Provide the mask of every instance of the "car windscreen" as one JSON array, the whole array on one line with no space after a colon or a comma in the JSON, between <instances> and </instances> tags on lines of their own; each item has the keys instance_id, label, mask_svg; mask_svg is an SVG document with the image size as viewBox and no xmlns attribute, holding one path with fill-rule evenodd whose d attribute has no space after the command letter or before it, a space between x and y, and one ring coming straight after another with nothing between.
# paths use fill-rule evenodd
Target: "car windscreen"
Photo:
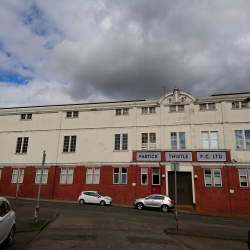
<instances>
[{"instance_id":1,"label":"car windscreen","mask_svg":"<svg viewBox=\"0 0 250 250\"><path fill-rule=\"evenodd\" d=\"M107 196L99 192L96 193L99 194L101 196Z\"/></svg>"}]
</instances>

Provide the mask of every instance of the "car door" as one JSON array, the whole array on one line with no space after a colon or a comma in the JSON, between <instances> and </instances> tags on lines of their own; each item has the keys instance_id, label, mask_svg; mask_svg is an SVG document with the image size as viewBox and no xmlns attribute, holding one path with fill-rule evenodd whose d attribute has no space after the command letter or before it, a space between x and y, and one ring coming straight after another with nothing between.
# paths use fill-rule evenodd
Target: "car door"
<instances>
[{"instance_id":1,"label":"car door","mask_svg":"<svg viewBox=\"0 0 250 250\"><path fill-rule=\"evenodd\" d=\"M87 203L91 203L91 199L90 192L84 192L83 194L83 198L86 204Z\"/></svg>"},{"instance_id":2,"label":"car door","mask_svg":"<svg viewBox=\"0 0 250 250\"><path fill-rule=\"evenodd\" d=\"M144 203L144 205L147 207L154 207L154 197L156 196L153 195L148 196L145 200Z\"/></svg>"},{"instance_id":3,"label":"car door","mask_svg":"<svg viewBox=\"0 0 250 250\"><path fill-rule=\"evenodd\" d=\"M164 197L159 195L156 195L154 198L154 206L157 207L161 207L164 200Z\"/></svg>"},{"instance_id":4,"label":"car door","mask_svg":"<svg viewBox=\"0 0 250 250\"><path fill-rule=\"evenodd\" d=\"M91 202L89 203L95 203L96 204L100 203L100 199L98 194L94 192L90 192L90 198Z\"/></svg>"}]
</instances>

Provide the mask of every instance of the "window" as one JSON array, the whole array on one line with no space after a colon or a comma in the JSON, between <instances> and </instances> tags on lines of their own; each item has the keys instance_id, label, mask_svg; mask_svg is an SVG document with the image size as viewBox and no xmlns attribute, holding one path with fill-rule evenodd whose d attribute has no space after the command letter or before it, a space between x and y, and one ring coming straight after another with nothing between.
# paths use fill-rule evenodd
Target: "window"
<instances>
[{"instance_id":1,"label":"window","mask_svg":"<svg viewBox=\"0 0 250 250\"><path fill-rule=\"evenodd\" d=\"M204 168L205 182L205 186L217 186L221 187L222 185L221 173L221 169L214 169L206 168L205 170Z\"/></svg>"},{"instance_id":2,"label":"window","mask_svg":"<svg viewBox=\"0 0 250 250\"><path fill-rule=\"evenodd\" d=\"M240 131L242 130L239 130L235 131L236 147L236 149L250 149L250 130Z\"/></svg>"},{"instance_id":3,"label":"window","mask_svg":"<svg viewBox=\"0 0 250 250\"><path fill-rule=\"evenodd\" d=\"M152 149L156 149L156 133L142 133L142 150ZM149 136L149 140L148 142L148 138Z\"/></svg>"},{"instance_id":4,"label":"window","mask_svg":"<svg viewBox=\"0 0 250 250\"><path fill-rule=\"evenodd\" d=\"M186 148L185 141L185 132L181 132L177 133L178 132L172 132L171 134L170 132L171 140L171 149L175 149L179 148L180 149L184 149ZM179 142L177 136L177 134L179 137Z\"/></svg>"},{"instance_id":5,"label":"window","mask_svg":"<svg viewBox=\"0 0 250 250\"><path fill-rule=\"evenodd\" d=\"M118 168L113 168L113 184L127 184L127 168L117 167Z\"/></svg>"},{"instance_id":6,"label":"window","mask_svg":"<svg viewBox=\"0 0 250 250\"><path fill-rule=\"evenodd\" d=\"M61 168L60 180L60 184L72 184L73 182L73 178L74 168Z\"/></svg>"},{"instance_id":7,"label":"window","mask_svg":"<svg viewBox=\"0 0 250 250\"><path fill-rule=\"evenodd\" d=\"M115 150L128 150L128 134L115 134ZM122 138L122 142L121 144L121 140Z\"/></svg>"},{"instance_id":8,"label":"window","mask_svg":"<svg viewBox=\"0 0 250 250\"><path fill-rule=\"evenodd\" d=\"M73 117L75 117L73 118L78 117L79 112L78 111L75 111L71 112L67 112L66 115L67 118Z\"/></svg>"},{"instance_id":9,"label":"window","mask_svg":"<svg viewBox=\"0 0 250 250\"><path fill-rule=\"evenodd\" d=\"M216 104L214 103L210 103L206 104L199 104L199 109L202 110L215 110L216 108Z\"/></svg>"},{"instance_id":10,"label":"window","mask_svg":"<svg viewBox=\"0 0 250 250\"><path fill-rule=\"evenodd\" d=\"M99 184L100 174L100 168L87 168L86 175L86 184Z\"/></svg>"},{"instance_id":11,"label":"window","mask_svg":"<svg viewBox=\"0 0 250 250\"><path fill-rule=\"evenodd\" d=\"M12 178L11 183L16 183L20 182L18 183L23 183L24 173L24 168L13 168Z\"/></svg>"},{"instance_id":12,"label":"window","mask_svg":"<svg viewBox=\"0 0 250 250\"><path fill-rule=\"evenodd\" d=\"M63 152L75 152L76 148L76 136L64 136L64 141Z\"/></svg>"},{"instance_id":13,"label":"window","mask_svg":"<svg viewBox=\"0 0 250 250\"><path fill-rule=\"evenodd\" d=\"M19 137L21 138L17 138L17 140L16 153L27 153L27 152L29 137L23 137L25 138Z\"/></svg>"},{"instance_id":14,"label":"window","mask_svg":"<svg viewBox=\"0 0 250 250\"><path fill-rule=\"evenodd\" d=\"M170 112L183 112L184 110L184 105L180 105L176 106L170 106Z\"/></svg>"},{"instance_id":15,"label":"window","mask_svg":"<svg viewBox=\"0 0 250 250\"><path fill-rule=\"evenodd\" d=\"M142 108L142 113L156 113L155 107L150 107L148 108Z\"/></svg>"},{"instance_id":16,"label":"window","mask_svg":"<svg viewBox=\"0 0 250 250\"><path fill-rule=\"evenodd\" d=\"M32 118L32 114L21 114L21 120L31 120Z\"/></svg>"},{"instance_id":17,"label":"window","mask_svg":"<svg viewBox=\"0 0 250 250\"><path fill-rule=\"evenodd\" d=\"M249 102L247 101L240 101L242 102L236 101L238 102L232 102L232 108L236 109L243 108L249 108Z\"/></svg>"},{"instance_id":18,"label":"window","mask_svg":"<svg viewBox=\"0 0 250 250\"><path fill-rule=\"evenodd\" d=\"M220 148L218 146L218 132L202 132L202 139L203 145L203 149L216 149Z\"/></svg>"},{"instance_id":19,"label":"window","mask_svg":"<svg viewBox=\"0 0 250 250\"><path fill-rule=\"evenodd\" d=\"M160 169L158 168L152 168L152 185L160 185Z\"/></svg>"},{"instance_id":20,"label":"window","mask_svg":"<svg viewBox=\"0 0 250 250\"><path fill-rule=\"evenodd\" d=\"M239 169L239 175L240 187L248 187L248 183L247 170L249 171L249 176L250 174L250 169Z\"/></svg>"},{"instance_id":21,"label":"window","mask_svg":"<svg viewBox=\"0 0 250 250\"><path fill-rule=\"evenodd\" d=\"M141 168L141 184L146 185L148 184L148 168Z\"/></svg>"},{"instance_id":22,"label":"window","mask_svg":"<svg viewBox=\"0 0 250 250\"><path fill-rule=\"evenodd\" d=\"M128 115L129 113L129 109L116 109L116 115Z\"/></svg>"},{"instance_id":23,"label":"window","mask_svg":"<svg viewBox=\"0 0 250 250\"><path fill-rule=\"evenodd\" d=\"M42 181L41 183L43 184L47 184L48 176L48 169L43 169ZM35 183L38 184L40 183L41 174L41 169L36 169L36 172Z\"/></svg>"}]
</instances>

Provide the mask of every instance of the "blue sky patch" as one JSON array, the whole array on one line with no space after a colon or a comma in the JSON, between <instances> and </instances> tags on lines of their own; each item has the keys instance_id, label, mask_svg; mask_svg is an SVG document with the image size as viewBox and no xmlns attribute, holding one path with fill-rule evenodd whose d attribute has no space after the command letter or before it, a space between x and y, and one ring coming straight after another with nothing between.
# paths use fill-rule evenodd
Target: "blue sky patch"
<instances>
[{"instance_id":1,"label":"blue sky patch","mask_svg":"<svg viewBox=\"0 0 250 250\"><path fill-rule=\"evenodd\" d=\"M14 82L19 85L23 85L27 84L28 81L32 79L33 78L25 77L24 77L18 74L12 74L4 73L0 72L0 82Z\"/></svg>"}]
</instances>

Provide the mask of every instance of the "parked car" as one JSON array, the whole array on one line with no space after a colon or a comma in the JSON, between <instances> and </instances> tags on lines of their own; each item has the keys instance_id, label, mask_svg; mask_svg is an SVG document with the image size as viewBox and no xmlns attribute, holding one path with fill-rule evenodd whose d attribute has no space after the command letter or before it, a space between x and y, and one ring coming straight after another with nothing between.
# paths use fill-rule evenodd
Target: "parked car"
<instances>
[{"instance_id":1,"label":"parked car","mask_svg":"<svg viewBox=\"0 0 250 250\"><path fill-rule=\"evenodd\" d=\"M80 204L89 203L99 204L103 206L112 204L112 198L101 193L96 191L84 191L79 194L78 200Z\"/></svg>"},{"instance_id":2,"label":"parked car","mask_svg":"<svg viewBox=\"0 0 250 250\"><path fill-rule=\"evenodd\" d=\"M3 244L7 244L5 245L9 246L12 244L14 236L15 228L15 213L16 212L12 211L10 204L8 200L2 197L0 197L0 245Z\"/></svg>"},{"instance_id":3,"label":"parked car","mask_svg":"<svg viewBox=\"0 0 250 250\"><path fill-rule=\"evenodd\" d=\"M154 208L159 208L164 212L168 212L169 210L174 208L174 201L169 197L165 195L157 194L153 194L155 195L150 195L144 198L135 199L133 204L137 209L141 210L145 207Z\"/></svg>"}]
</instances>

